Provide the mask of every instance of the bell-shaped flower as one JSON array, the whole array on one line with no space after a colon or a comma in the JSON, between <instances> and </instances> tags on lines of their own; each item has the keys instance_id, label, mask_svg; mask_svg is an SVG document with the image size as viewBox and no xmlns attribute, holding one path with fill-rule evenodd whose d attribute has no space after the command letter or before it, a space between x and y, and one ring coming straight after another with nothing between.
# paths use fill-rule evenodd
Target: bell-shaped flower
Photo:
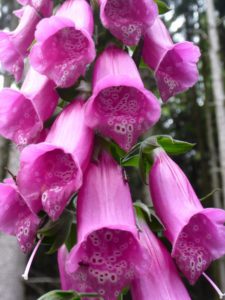
<instances>
[{"instance_id":1,"label":"bell-shaped flower","mask_svg":"<svg viewBox=\"0 0 225 300\"><path fill-rule=\"evenodd\" d=\"M66 108L61 113L54 123L44 142L38 144L26 146L21 153L19 172L17 178L19 188L27 204L34 213L38 213L40 210L44 210L54 221L60 216L71 197L80 187L82 183L82 178L83 172L87 166L92 152L93 140L93 131L85 125L83 103L82 101L75 100Z\"/></svg>"},{"instance_id":2,"label":"bell-shaped flower","mask_svg":"<svg viewBox=\"0 0 225 300\"><path fill-rule=\"evenodd\" d=\"M117 38L127 45L136 45L139 41L141 37L145 32L147 28L152 26L155 20L158 15L158 9L157 5L154 0L98 0L100 7L100 14L101 20L104 26Z\"/></svg>"},{"instance_id":3,"label":"bell-shaped flower","mask_svg":"<svg viewBox=\"0 0 225 300\"><path fill-rule=\"evenodd\" d=\"M22 147L32 142L35 142L43 132L43 122L47 120L53 113L57 105L59 97L55 89L55 84L45 76L38 73L31 68L30 68L20 91L14 90L10 88L5 88L0 91L0 134L6 138L10 139L15 142L18 146Z\"/></svg>"},{"instance_id":4,"label":"bell-shaped flower","mask_svg":"<svg viewBox=\"0 0 225 300\"><path fill-rule=\"evenodd\" d=\"M56 83L59 87L68 87L74 84L79 77L85 73L87 64L91 63L95 57L95 46L91 36L93 32L93 15L90 5L84 0L66 0L56 13L56 15L43 20L38 24L35 36L37 42L31 50L30 61L33 67L39 72L47 76Z\"/></svg>"},{"instance_id":5,"label":"bell-shaped flower","mask_svg":"<svg viewBox=\"0 0 225 300\"><path fill-rule=\"evenodd\" d=\"M117 299L122 289L129 285L135 276L136 268L142 268L142 254L139 247L137 231L129 188L123 177L122 170L108 154L103 152L98 162L90 164L88 169L85 174L84 183L78 194L77 207L78 244L71 250L66 263L66 272L72 276L74 281L73 284L77 291L82 292L92 291L100 295L106 300L112 300Z\"/></svg>"},{"instance_id":6,"label":"bell-shaped flower","mask_svg":"<svg viewBox=\"0 0 225 300\"><path fill-rule=\"evenodd\" d=\"M36 9L37 12L43 17L48 17L52 15L53 7L53 1L51 0L17 0L18 3L25 6L25 5L29 5Z\"/></svg>"},{"instance_id":7,"label":"bell-shaped flower","mask_svg":"<svg viewBox=\"0 0 225 300\"><path fill-rule=\"evenodd\" d=\"M87 124L104 135L113 139L125 150L129 150L133 144L137 141L138 137L145 132L158 121L160 114L160 106L155 96L149 91L145 89L139 73L135 64L131 57L125 52L111 45L103 52L97 60L94 68L93 83L93 94L87 103L86 113L87 117Z\"/></svg>"},{"instance_id":8,"label":"bell-shaped flower","mask_svg":"<svg viewBox=\"0 0 225 300\"><path fill-rule=\"evenodd\" d=\"M150 230L146 224L143 220L138 220L138 224L140 229L140 242L142 246L146 249L151 259L148 272L137 277L132 284L132 299L143 300L147 300L151 299L158 300L191 300L191 299L183 283L182 282L174 263L170 255L165 247L161 242Z\"/></svg>"},{"instance_id":9,"label":"bell-shaped flower","mask_svg":"<svg viewBox=\"0 0 225 300\"><path fill-rule=\"evenodd\" d=\"M3 68L10 73L14 75L16 81L19 81L22 77L24 65L24 59L28 54L28 50L34 39L34 33L37 25L41 18L37 11L32 7L28 5L23 8L20 12L20 21L17 27L14 31L10 32L0 31L0 62Z\"/></svg>"},{"instance_id":10,"label":"bell-shaped flower","mask_svg":"<svg viewBox=\"0 0 225 300\"><path fill-rule=\"evenodd\" d=\"M16 236L19 244L22 251L26 253L30 251L34 244L36 234L40 221L38 217L30 211L19 191L16 185L12 179L5 179L4 183L0 183L0 204L1 208L0 213L0 231L4 232L4 233Z\"/></svg>"},{"instance_id":11,"label":"bell-shaped flower","mask_svg":"<svg viewBox=\"0 0 225 300\"><path fill-rule=\"evenodd\" d=\"M161 20L157 18L153 26L148 29L144 37L143 56L144 60L155 73L155 76L162 100L166 102L170 97L185 91L197 82L199 75L197 65L197 63L201 54L199 48L192 43L187 41L174 44L167 29Z\"/></svg>"},{"instance_id":12,"label":"bell-shaped flower","mask_svg":"<svg viewBox=\"0 0 225 300\"><path fill-rule=\"evenodd\" d=\"M173 245L172 256L176 261L179 268L188 279L191 284L194 284L199 277L208 267L213 260L217 259L225 254L225 211L220 209L212 208L203 208L190 183L185 175L175 162L161 149L155 149L154 163L149 176L150 189L154 206L157 214L165 227L165 235Z\"/></svg>"}]
</instances>

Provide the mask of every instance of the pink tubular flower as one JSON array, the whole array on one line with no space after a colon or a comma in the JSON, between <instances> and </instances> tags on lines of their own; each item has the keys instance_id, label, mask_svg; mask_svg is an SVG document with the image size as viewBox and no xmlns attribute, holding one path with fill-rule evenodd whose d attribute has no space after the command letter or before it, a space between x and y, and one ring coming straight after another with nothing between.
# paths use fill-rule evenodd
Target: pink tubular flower
<instances>
[{"instance_id":1,"label":"pink tubular flower","mask_svg":"<svg viewBox=\"0 0 225 300\"><path fill-rule=\"evenodd\" d=\"M53 113L58 103L58 95L55 89L55 84L49 80L46 76L39 74L31 68L28 73L22 86L21 91L17 91L9 88L5 88L0 91L0 134L9 139L13 140L18 146L24 146L36 140L42 132L43 128L43 122L47 120Z\"/></svg>"},{"instance_id":2,"label":"pink tubular flower","mask_svg":"<svg viewBox=\"0 0 225 300\"><path fill-rule=\"evenodd\" d=\"M88 3L84 0L66 0L57 12L55 16L42 20L38 25L35 35L37 43L33 48L30 55L30 60L33 67L39 72L46 75L56 83L59 87L67 87L73 85L78 78L85 73L86 66L94 60L95 56L95 48L94 43L91 37L93 32L93 13Z\"/></svg>"},{"instance_id":3,"label":"pink tubular flower","mask_svg":"<svg viewBox=\"0 0 225 300\"><path fill-rule=\"evenodd\" d=\"M16 1L22 5L29 5L36 9L37 12L41 14L41 16L45 17L49 17L52 13L53 9L53 4L52 0L18 0Z\"/></svg>"},{"instance_id":4,"label":"pink tubular flower","mask_svg":"<svg viewBox=\"0 0 225 300\"><path fill-rule=\"evenodd\" d=\"M82 101L77 100L72 103L66 108L61 113L54 123L44 143L27 146L21 153L20 164L20 168L17 179L18 185L23 196L26 202L32 211L36 213L43 209L54 221L60 216L73 193L79 189L82 183L82 172L87 166L91 155L93 142L93 133L84 123L84 114Z\"/></svg>"},{"instance_id":5,"label":"pink tubular flower","mask_svg":"<svg viewBox=\"0 0 225 300\"><path fill-rule=\"evenodd\" d=\"M91 127L96 129L105 135L113 139L125 150L129 150L136 141L139 136L146 131L157 122L160 116L160 106L156 98L152 93L145 89L138 71L134 62L127 53L115 47L111 46L104 51L97 60L94 70L93 83L93 94L87 103L86 116L87 114L87 124Z\"/></svg>"},{"instance_id":6,"label":"pink tubular flower","mask_svg":"<svg viewBox=\"0 0 225 300\"><path fill-rule=\"evenodd\" d=\"M165 233L167 237L173 245L172 255L175 259L178 266L191 283L194 284L201 274L207 269L211 262L225 254L225 229L224 225L225 219L225 211L220 209L208 208L204 209L201 204L188 180L185 175L175 162L174 163L162 149L156 149L154 163L149 176L150 188L153 202L156 212L165 226Z\"/></svg>"},{"instance_id":7,"label":"pink tubular flower","mask_svg":"<svg viewBox=\"0 0 225 300\"><path fill-rule=\"evenodd\" d=\"M28 55L28 50L34 38L34 34L36 26L41 19L38 13L33 7L29 6L25 6L20 12L21 19L19 24L15 30L11 32L0 31L0 61L4 69L10 73L14 75L16 81L20 80L22 76L24 65L24 61L23 63L24 58Z\"/></svg>"},{"instance_id":8,"label":"pink tubular flower","mask_svg":"<svg viewBox=\"0 0 225 300\"><path fill-rule=\"evenodd\" d=\"M143 274L139 277L135 279L132 285L132 298L136 300L147 300L151 299L158 300L191 300L185 287L180 278L173 261L170 255L164 246L149 229L143 220L139 220L138 224L141 230L140 237L140 241L142 245L147 251L151 259L151 263L148 271L144 276Z\"/></svg>"},{"instance_id":9,"label":"pink tubular flower","mask_svg":"<svg viewBox=\"0 0 225 300\"><path fill-rule=\"evenodd\" d=\"M123 41L124 44L129 45L136 45L147 28L152 26L158 14L158 8L156 3L152 0L99 0L101 11L101 19L103 24L114 36Z\"/></svg>"},{"instance_id":10,"label":"pink tubular flower","mask_svg":"<svg viewBox=\"0 0 225 300\"><path fill-rule=\"evenodd\" d=\"M112 300L117 299L120 293L121 289L129 285L135 274L136 267L142 268L141 264L142 258L137 238L137 231L128 183L125 183L122 174L122 170L108 154L103 153L98 163L91 163L85 175L84 183L78 195L77 210L78 238L78 244L71 251L67 260L66 267L66 271L74 279L74 287L80 292L93 291L101 296L106 300Z\"/></svg>"},{"instance_id":11,"label":"pink tubular flower","mask_svg":"<svg viewBox=\"0 0 225 300\"><path fill-rule=\"evenodd\" d=\"M155 71L155 75L158 87L163 101L166 102L170 97L185 91L196 83L198 79L198 74L197 63L201 54L199 48L191 42L183 42L174 44L165 26L161 20L157 18L153 26L149 28L144 37L143 57L145 62Z\"/></svg>"},{"instance_id":12,"label":"pink tubular flower","mask_svg":"<svg viewBox=\"0 0 225 300\"><path fill-rule=\"evenodd\" d=\"M0 202L1 209L0 212L0 231L4 232L4 233L16 236L19 244L22 251L26 253L30 251L33 246L36 234L40 221L38 217L32 213L26 204L19 191L16 185L12 179L5 179L4 183L0 183L0 195L1 193Z\"/></svg>"}]
</instances>

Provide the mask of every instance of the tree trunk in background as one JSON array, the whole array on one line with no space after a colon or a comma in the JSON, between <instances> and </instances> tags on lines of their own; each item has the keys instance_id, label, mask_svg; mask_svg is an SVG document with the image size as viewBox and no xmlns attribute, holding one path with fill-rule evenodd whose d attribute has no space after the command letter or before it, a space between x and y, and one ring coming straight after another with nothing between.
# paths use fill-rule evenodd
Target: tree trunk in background
<instances>
[{"instance_id":1,"label":"tree trunk in background","mask_svg":"<svg viewBox=\"0 0 225 300\"><path fill-rule=\"evenodd\" d=\"M224 94L223 77L222 73L221 62L219 55L220 47L219 43L219 39L217 27L217 21L215 13L215 9L213 0L206 0L206 8L208 23L208 30L210 49L209 53L210 59L212 78L212 88L214 97L215 111L216 116L217 128L219 151L219 157L220 171L222 183L223 208L225 208L225 123ZM215 187L218 183L218 173L214 172L213 168L217 166L215 144L214 146L212 127L211 116L208 108L206 112L206 117L208 121L208 137L211 157L212 169L212 182ZM219 267L221 286L222 289L225 290L225 263L224 258L219 262ZM215 193L214 198L215 205L218 207L219 201Z\"/></svg>"},{"instance_id":2,"label":"tree trunk in background","mask_svg":"<svg viewBox=\"0 0 225 300\"><path fill-rule=\"evenodd\" d=\"M219 148L220 168L221 177L222 181L223 201L223 206L225 209L225 120L224 97L223 77L222 73L221 62L219 55L219 50L220 50L218 33L217 28L217 22L215 12L214 4L213 0L206 0L206 9L208 21L208 30L210 47L209 51L211 68L212 76L212 86L214 97L215 109L217 125L218 139Z\"/></svg>"}]
</instances>

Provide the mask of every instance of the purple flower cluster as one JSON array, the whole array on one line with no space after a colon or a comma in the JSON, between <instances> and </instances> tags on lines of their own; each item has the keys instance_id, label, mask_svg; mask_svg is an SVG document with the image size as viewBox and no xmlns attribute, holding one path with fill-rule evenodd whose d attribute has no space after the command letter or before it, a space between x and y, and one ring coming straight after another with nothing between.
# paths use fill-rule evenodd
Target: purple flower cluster
<instances>
[{"instance_id":1,"label":"purple flower cluster","mask_svg":"<svg viewBox=\"0 0 225 300\"><path fill-rule=\"evenodd\" d=\"M18 27L12 32L0 32L0 61L4 69L13 75L18 82L23 76L24 61L30 66L20 90L5 88L0 92L0 134L16 143L20 151L20 166L16 179L7 179L0 186L0 230L16 236L22 251L28 252L33 248L38 230L41 225L39 213L44 211L53 222L58 220L74 194L78 191L77 208L77 243L69 253L65 245L59 250L58 259L62 289L95 293L107 300L116 300L124 287L131 287L133 299L185 300L190 298L180 278L172 257L189 282L193 284L214 260L225 254L225 211L217 209L204 209L184 174L162 149L155 149L155 160L149 175L150 190L156 212L165 227L165 235L173 245L171 255L143 221L135 218L130 191L121 168L107 152L101 151L96 162L92 160L95 143L94 137L96 132L113 140L125 151L129 151L141 135L149 130L160 119L160 104L156 97L145 88L137 67L128 52L111 44L97 57L93 36L94 26L93 9L86 0L67 0L53 13L53 0L17 0L24 7L15 13L20 19ZM98 0L101 22L113 35L127 46L137 45L142 38L144 42L142 54L144 60L154 72L162 100L166 101L171 97L186 90L197 82L198 77L197 64L200 54L198 47L189 42L174 44L158 15L158 5L152 0ZM58 88L67 88L73 86L81 76L85 76L87 68L95 59L92 80L92 93L89 100L79 96L61 111L50 128L46 128L46 121L53 116L59 101Z\"/></svg>"}]
</instances>

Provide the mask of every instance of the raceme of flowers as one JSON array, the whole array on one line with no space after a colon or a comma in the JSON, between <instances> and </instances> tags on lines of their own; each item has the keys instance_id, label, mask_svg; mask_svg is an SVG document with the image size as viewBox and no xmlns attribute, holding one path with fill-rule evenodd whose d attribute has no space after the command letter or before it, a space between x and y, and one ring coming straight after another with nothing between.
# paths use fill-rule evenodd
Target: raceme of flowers
<instances>
[{"instance_id":1,"label":"raceme of flowers","mask_svg":"<svg viewBox=\"0 0 225 300\"><path fill-rule=\"evenodd\" d=\"M165 235L172 244L171 255L142 218L135 219L130 190L121 167L106 150L102 150L97 143L96 134L112 140L127 152L134 146L140 136L145 133L158 122L161 113L160 102L153 93L145 88L137 66L130 54L131 46L138 46L143 41L142 55L145 62L154 72L161 98L165 102L172 96L185 91L198 81L197 63L200 56L200 49L190 42L185 42L174 44L165 26L159 16L157 3L152 0L99 0L97 8L85 0L67 0L53 10L53 0L17 0L23 7L14 13L19 19L18 26L12 32L0 31L0 61L3 69L14 76L17 83L24 79L20 90L6 87L0 91L0 134L16 144L20 152L20 166L17 176L0 183L0 230L8 234L15 235L22 251L26 253L32 250L37 240L37 233L43 224L40 212L54 222L59 220L74 195L78 194L76 206L77 226L77 244L70 250L64 245L58 250L58 261L62 290L73 290L83 293L96 293L96 299L116 300L124 288L130 287L133 299L183 300L191 299L178 273L177 267L193 285L213 261L225 254L225 210L213 208L204 209L183 172L161 148L154 149L154 162L149 174L149 186L155 210L165 229ZM80 95L63 108L55 119L60 101L59 88L64 89L74 86L90 69L93 65L92 80L92 92L90 96ZM123 47L110 43L99 53L94 31L94 8L98 11L103 26L122 43ZM29 68L28 72L23 71L25 63Z\"/></svg>"}]
</instances>

